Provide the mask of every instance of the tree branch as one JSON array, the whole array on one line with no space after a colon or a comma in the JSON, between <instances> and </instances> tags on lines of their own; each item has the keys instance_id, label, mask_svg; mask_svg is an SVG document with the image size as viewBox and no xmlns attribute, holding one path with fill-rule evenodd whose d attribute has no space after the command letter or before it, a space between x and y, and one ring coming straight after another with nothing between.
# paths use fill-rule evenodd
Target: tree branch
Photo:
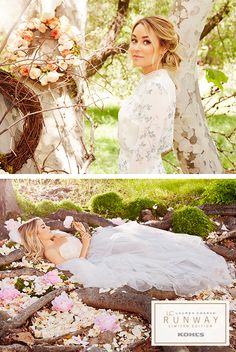
<instances>
[{"instance_id":1,"label":"tree branch","mask_svg":"<svg viewBox=\"0 0 236 352\"><path fill-rule=\"evenodd\" d=\"M221 245L215 245L207 244L210 249L220 255L224 257L225 259L236 262L236 250L232 249L229 249Z\"/></svg>"},{"instance_id":2,"label":"tree branch","mask_svg":"<svg viewBox=\"0 0 236 352\"><path fill-rule=\"evenodd\" d=\"M3 266L10 264L15 261L22 259L25 253L24 249L22 248L15 250L9 254L4 256L0 256L0 267Z\"/></svg>"},{"instance_id":3,"label":"tree branch","mask_svg":"<svg viewBox=\"0 0 236 352\"><path fill-rule=\"evenodd\" d=\"M100 226L104 227L109 226L116 226L113 222L95 214L88 213L84 212L78 212L73 210L69 210L61 209L48 216L48 219L59 220L64 221L65 217L68 216L73 216L74 220L86 223L91 226ZM68 233L68 228L67 231Z\"/></svg>"},{"instance_id":4,"label":"tree branch","mask_svg":"<svg viewBox=\"0 0 236 352\"><path fill-rule=\"evenodd\" d=\"M116 289L112 294L111 291L103 293L99 293L99 289L95 288L86 288L84 289L78 289L74 291L77 292L79 298L86 304L95 308L102 308L106 309L119 310L133 313L138 314L142 317L149 322L151 322L151 298L143 294L132 294L127 290L123 288Z\"/></svg>"},{"instance_id":5,"label":"tree branch","mask_svg":"<svg viewBox=\"0 0 236 352\"><path fill-rule=\"evenodd\" d=\"M120 33L128 13L129 1L130 0L119 0L118 3L117 13L115 18L110 27L107 33L104 37L100 43L100 48L105 48L111 46L111 45L115 40Z\"/></svg>"},{"instance_id":6,"label":"tree branch","mask_svg":"<svg viewBox=\"0 0 236 352\"><path fill-rule=\"evenodd\" d=\"M236 203L231 203L233 204L205 204L201 206L199 206L197 207L204 211L206 215L212 215L231 216L236 216Z\"/></svg>"},{"instance_id":7,"label":"tree branch","mask_svg":"<svg viewBox=\"0 0 236 352\"><path fill-rule=\"evenodd\" d=\"M18 277L23 275L32 276L40 276L44 275L44 273L40 271L33 268L19 268L21 269L6 270L0 271L0 280L6 278L6 277L11 278L13 278Z\"/></svg>"},{"instance_id":8,"label":"tree branch","mask_svg":"<svg viewBox=\"0 0 236 352\"><path fill-rule=\"evenodd\" d=\"M129 0L119 0L118 5L116 16L109 29L107 33L104 37L100 43L98 51L89 58L87 62L85 67L86 77L90 77L96 73L103 65L109 56L115 56L113 55L126 52L128 48L128 44L124 43L117 46L113 45L120 32L127 16L129 4Z\"/></svg>"},{"instance_id":9,"label":"tree branch","mask_svg":"<svg viewBox=\"0 0 236 352\"><path fill-rule=\"evenodd\" d=\"M228 0L227 1L222 7L217 14L216 14L210 18L209 19L204 28L201 34L200 39L201 40L206 36L223 20L225 16L229 14L230 10L231 10L229 5L230 1Z\"/></svg>"}]
</instances>

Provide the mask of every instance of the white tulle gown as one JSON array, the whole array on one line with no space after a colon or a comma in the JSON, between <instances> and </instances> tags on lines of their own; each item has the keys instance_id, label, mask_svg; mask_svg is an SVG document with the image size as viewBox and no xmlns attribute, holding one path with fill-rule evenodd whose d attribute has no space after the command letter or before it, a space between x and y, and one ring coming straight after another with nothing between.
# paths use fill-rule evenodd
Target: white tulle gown
<instances>
[{"instance_id":1,"label":"white tulle gown","mask_svg":"<svg viewBox=\"0 0 236 352\"><path fill-rule=\"evenodd\" d=\"M209 249L199 237L185 234L177 234L139 224L135 222L129 222L116 227L97 228L92 237L87 259L78 258L82 245L80 241L72 237L60 247L60 252L66 262L57 266L62 270L68 270L74 274L73 279L81 283L86 287L115 288L126 285L140 291L144 291L154 287L161 290L173 290L179 295L191 295L202 290L232 283L232 278L225 259Z\"/></svg>"}]
</instances>

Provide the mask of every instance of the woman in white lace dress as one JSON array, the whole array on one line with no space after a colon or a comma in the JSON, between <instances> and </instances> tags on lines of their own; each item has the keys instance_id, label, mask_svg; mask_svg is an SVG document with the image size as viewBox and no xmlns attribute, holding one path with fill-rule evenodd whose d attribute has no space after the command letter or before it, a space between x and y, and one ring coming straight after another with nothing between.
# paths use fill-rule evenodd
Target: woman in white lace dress
<instances>
[{"instance_id":1,"label":"woman in white lace dress","mask_svg":"<svg viewBox=\"0 0 236 352\"><path fill-rule=\"evenodd\" d=\"M19 231L24 245L30 258L36 259L45 258L57 265L58 269L69 271L74 274L73 280L81 283L86 287L115 288L127 285L139 291L145 291L153 287L162 290L174 291L180 295L191 295L201 290L215 287L219 285L227 285L231 283L232 279L224 258L210 250L199 237L185 234L177 234L139 224L135 222L129 222L115 227L97 228L92 236L87 232L81 223L74 223L75 228L81 233L81 241L73 236L66 234L58 234L51 232L49 227L39 218L35 218L20 226Z\"/></svg>"},{"instance_id":2,"label":"woman in white lace dress","mask_svg":"<svg viewBox=\"0 0 236 352\"><path fill-rule=\"evenodd\" d=\"M167 71L170 70L175 71L181 60L179 56L176 52L179 40L179 36L175 31L173 24L165 18L158 16L146 17L136 22L133 28L131 38L130 49L129 49L134 66L141 68L143 75L132 96L123 102L119 112L118 135L120 145L119 166L119 173L150 173L161 174L165 173L162 161L161 154L168 151L172 148L173 138L173 129L176 101L176 95L175 86Z\"/></svg>"}]
</instances>

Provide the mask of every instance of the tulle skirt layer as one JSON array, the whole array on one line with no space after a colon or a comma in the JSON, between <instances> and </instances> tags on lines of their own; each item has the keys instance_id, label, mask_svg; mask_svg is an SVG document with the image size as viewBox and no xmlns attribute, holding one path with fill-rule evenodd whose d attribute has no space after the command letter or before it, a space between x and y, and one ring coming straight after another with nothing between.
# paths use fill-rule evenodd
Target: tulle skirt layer
<instances>
[{"instance_id":1,"label":"tulle skirt layer","mask_svg":"<svg viewBox=\"0 0 236 352\"><path fill-rule=\"evenodd\" d=\"M145 291L153 287L162 290L169 290L174 291L179 295L191 295L205 289L213 288L220 285L227 285L231 283L232 279L226 262L223 257L218 255L209 249L199 237L183 234L174 234L170 232L141 225L135 222L131 222L115 227L98 228L92 238L90 248L88 254L87 259L82 259L78 258L69 260L58 266L61 270L68 270L75 275L73 279L81 283L86 287L115 288L126 285L140 291Z\"/></svg>"}]
</instances>

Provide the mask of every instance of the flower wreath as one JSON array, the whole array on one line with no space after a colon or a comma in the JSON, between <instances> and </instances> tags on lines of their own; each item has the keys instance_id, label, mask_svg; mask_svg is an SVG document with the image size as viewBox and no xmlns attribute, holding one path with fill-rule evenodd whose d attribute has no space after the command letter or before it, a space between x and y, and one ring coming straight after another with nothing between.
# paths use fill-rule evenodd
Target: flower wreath
<instances>
[{"instance_id":1,"label":"flower wreath","mask_svg":"<svg viewBox=\"0 0 236 352\"><path fill-rule=\"evenodd\" d=\"M39 81L42 86L45 86L49 83L53 83L57 82L59 78L65 75L69 68L72 68L80 65L81 61L78 57L80 46L79 41L81 35L78 29L70 24L68 19L65 15L60 17L56 17L43 21L37 18L33 18L28 21L20 25L18 29L12 32L8 40L6 49L5 58L10 61L10 68L12 73L18 72L22 77L28 77L33 80ZM58 49L59 55L54 54L52 58L48 56L45 60L45 54L38 58L36 54L39 47L34 49L32 44L37 35L46 34L49 32L49 38L57 42L55 49Z\"/></svg>"}]
</instances>

